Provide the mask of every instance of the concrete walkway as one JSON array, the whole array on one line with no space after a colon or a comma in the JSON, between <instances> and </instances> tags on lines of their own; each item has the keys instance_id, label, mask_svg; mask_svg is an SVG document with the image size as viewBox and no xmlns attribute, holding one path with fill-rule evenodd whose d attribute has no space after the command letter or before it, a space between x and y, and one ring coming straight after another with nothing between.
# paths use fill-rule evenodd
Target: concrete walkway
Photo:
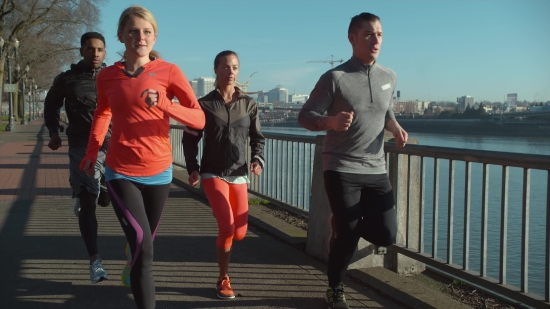
<instances>
[{"instance_id":1,"label":"concrete walkway","mask_svg":"<svg viewBox=\"0 0 550 309\"><path fill-rule=\"evenodd\" d=\"M110 280L93 285L89 284L89 271L86 250L79 233L78 221L72 212L71 190L68 183L68 160L66 138L62 148L55 152L47 148L48 134L40 120L25 126L18 125L15 132L0 132L0 268L0 301L3 308L135 308L130 290L122 286L119 277L125 261L124 251L125 239L111 207L98 208L99 235L99 247ZM217 266L215 256L216 223L209 207L202 197L174 185L155 242L155 258L154 267L157 292L157 308L327 308L323 297L326 285L325 266L296 249L264 233L256 226L251 226L245 241L235 243L231 267L232 283L238 297L230 301L217 299L214 288L217 277ZM405 307L361 284L348 281L347 294L351 308L403 308Z\"/></svg>"}]
</instances>

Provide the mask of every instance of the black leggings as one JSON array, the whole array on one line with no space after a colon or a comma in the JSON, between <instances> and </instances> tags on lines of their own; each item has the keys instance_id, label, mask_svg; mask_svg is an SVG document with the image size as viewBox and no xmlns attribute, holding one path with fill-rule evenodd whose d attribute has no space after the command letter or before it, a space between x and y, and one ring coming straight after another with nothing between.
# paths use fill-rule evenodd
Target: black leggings
<instances>
[{"instance_id":1,"label":"black leggings","mask_svg":"<svg viewBox=\"0 0 550 309\"><path fill-rule=\"evenodd\" d=\"M78 217L80 231L88 252L89 257L98 253L97 243L97 239L98 225L96 215L96 207L97 195L92 194L88 192L86 188L82 186L78 197L80 201L80 208L79 219Z\"/></svg>"},{"instance_id":2,"label":"black leggings","mask_svg":"<svg viewBox=\"0 0 550 309\"><path fill-rule=\"evenodd\" d=\"M170 184L158 185L145 185L139 184L122 179L116 179L108 182L108 187L111 197L111 201L116 214L123 229L131 249L132 261L130 276L132 292L136 303L139 309L151 309L155 308L155 288L152 270L153 256L153 242L169 192Z\"/></svg>"},{"instance_id":3,"label":"black leggings","mask_svg":"<svg viewBox=\"0 0 550 309\"><path fill-rule=\"evenodd\" d=\"M328 271L329 287L335 287L343 283L344 277L348 266L355 251L360 237L378 246L388 246L394 243L397 235L397 221L393 193L387 174L376 174L370 175L345 173L333 171L324 171L324 178L325 188L333 215L334 228L332 236L332 241L328 263Z\"/></svg>"}]
</instances>

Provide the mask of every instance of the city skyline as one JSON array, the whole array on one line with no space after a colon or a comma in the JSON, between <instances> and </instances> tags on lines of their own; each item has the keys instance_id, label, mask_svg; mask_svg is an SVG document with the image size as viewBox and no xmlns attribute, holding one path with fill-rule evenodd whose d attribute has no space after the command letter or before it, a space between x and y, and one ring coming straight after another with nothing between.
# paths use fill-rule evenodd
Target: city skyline
<instances>
[{"instance_id":1,"label":"city skyline","mask_svg":"<svg viewBox=\"0 0 550 309\"><path fill-rule=\"evenodd\" d=\"M550 41L547 34L550 30L550 20L545 16L550 10L550 1L541 0L523 1L478 1L442 2L429 0L412 2L399 0L388 2L377 1L353 2L317 1L314 7L307 1L280 1L276 7L267 2L236 0L229 5L221 1L177 1L159 0L154 4L141 0L118 0L107 3L103 8L100 29L107 41L107 65L119 60L117 53L123 49L123 45L115 39L118 18L123 9L133 4L143 5L152 11L159 25L159 35L155 48L165 60L177 64L190 81L200 77L213 77L213 59L218 52L228 49L238 52L241 62L239 82L246 81L252 73L257 72L250 81L248 91L266 91L280 84L290 93L309 94L320 76L330 68L330 63L307 63L307 61L330 60L333 54L335 60L351 58L351 47L347 39L347 28L351 17L364 11L380 15L384 32L384 40L378 62L397 72L397 88L401 93L401 100L442 101L456 101L457 97L468 94L480 101L503 102L508 93L518 93L518 101L550 101Z\"/></svg>"}]
</instances>

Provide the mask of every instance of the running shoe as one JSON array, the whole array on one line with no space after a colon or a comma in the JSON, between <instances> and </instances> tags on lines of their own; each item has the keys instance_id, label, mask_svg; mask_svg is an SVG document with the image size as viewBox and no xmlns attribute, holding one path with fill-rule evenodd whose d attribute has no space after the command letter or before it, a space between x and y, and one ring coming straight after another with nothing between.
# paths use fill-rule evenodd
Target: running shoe
<instances>
[{"instance_id":1,"label":"running shoe","mask_svg":"<svg viewBox=\"0 0 550 309\"><path fill-rule=\"evenodd\" d=\"M334 288L328 287L325 295L325 299L329 305L329 309L349 309L349 307L346 302L346 299L344 293L344 289L343 285L340 285Z\"/></svg>"},{"instance_id":2,"label":"running shoe","mask_svg":"<svg viewBox=\"0 0 550 309\"><path fill-rule=\"evenodd\" d=\"M121 279L123 286L127 287L131 287L130 275L132 259L131 252L131 250L128 243L127 244L125 248L125 252L127 259L127 261L123 269Z\"/></svg>"},{"instance_id":3,"label":"running shoe","mask_svg":"<svg viewBox=\"0 0 550 309\"><path fill-rule=\"evenodd\" d=\"M216 289L218 297L224 299L230 299L235 298L235 295L233 289L231 288L229 276L223 276L218 278L217 285Z\"/></svg>"},{"instance_id":4,"label":"running shoe","mask_svg":"<svg viewBox=\"0 0 550 309\"><path fill-rule=\"evenodd\" d=\"M92 284L108 279L107 273L105 272L104 268L100 259L96 259L90 266L90 280Z\"/></svg>"}]
</instances>

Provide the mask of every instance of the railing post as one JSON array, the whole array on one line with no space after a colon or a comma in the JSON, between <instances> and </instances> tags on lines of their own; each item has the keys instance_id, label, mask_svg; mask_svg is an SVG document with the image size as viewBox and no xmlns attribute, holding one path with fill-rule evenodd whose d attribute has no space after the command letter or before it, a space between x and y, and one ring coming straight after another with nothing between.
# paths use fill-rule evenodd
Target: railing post
<instances>
[{"instance_id":1,"label":"railing post","mask_svg":"<svg viewBox=\"0 0 550 309\"><path fill-rule=\"evenodd\" d=\"M389 168L388 173L393 189L397 213L398 227L398 232L396 242L398 244L409 244L410 248L415 248L419 242L420 227L418 226L420 211L420 196L419 192L420 188L420 182L419 157L413 157L409 160L407 155L389 154ZM410 258L389 249L390 254L386 254L384 266L391 269L395 272L401 274L415 274L425 270L425 264ZM418 140L414 138L410 138L407 143L410 144L418 144Z\"/></svg>"}]
</instances>

